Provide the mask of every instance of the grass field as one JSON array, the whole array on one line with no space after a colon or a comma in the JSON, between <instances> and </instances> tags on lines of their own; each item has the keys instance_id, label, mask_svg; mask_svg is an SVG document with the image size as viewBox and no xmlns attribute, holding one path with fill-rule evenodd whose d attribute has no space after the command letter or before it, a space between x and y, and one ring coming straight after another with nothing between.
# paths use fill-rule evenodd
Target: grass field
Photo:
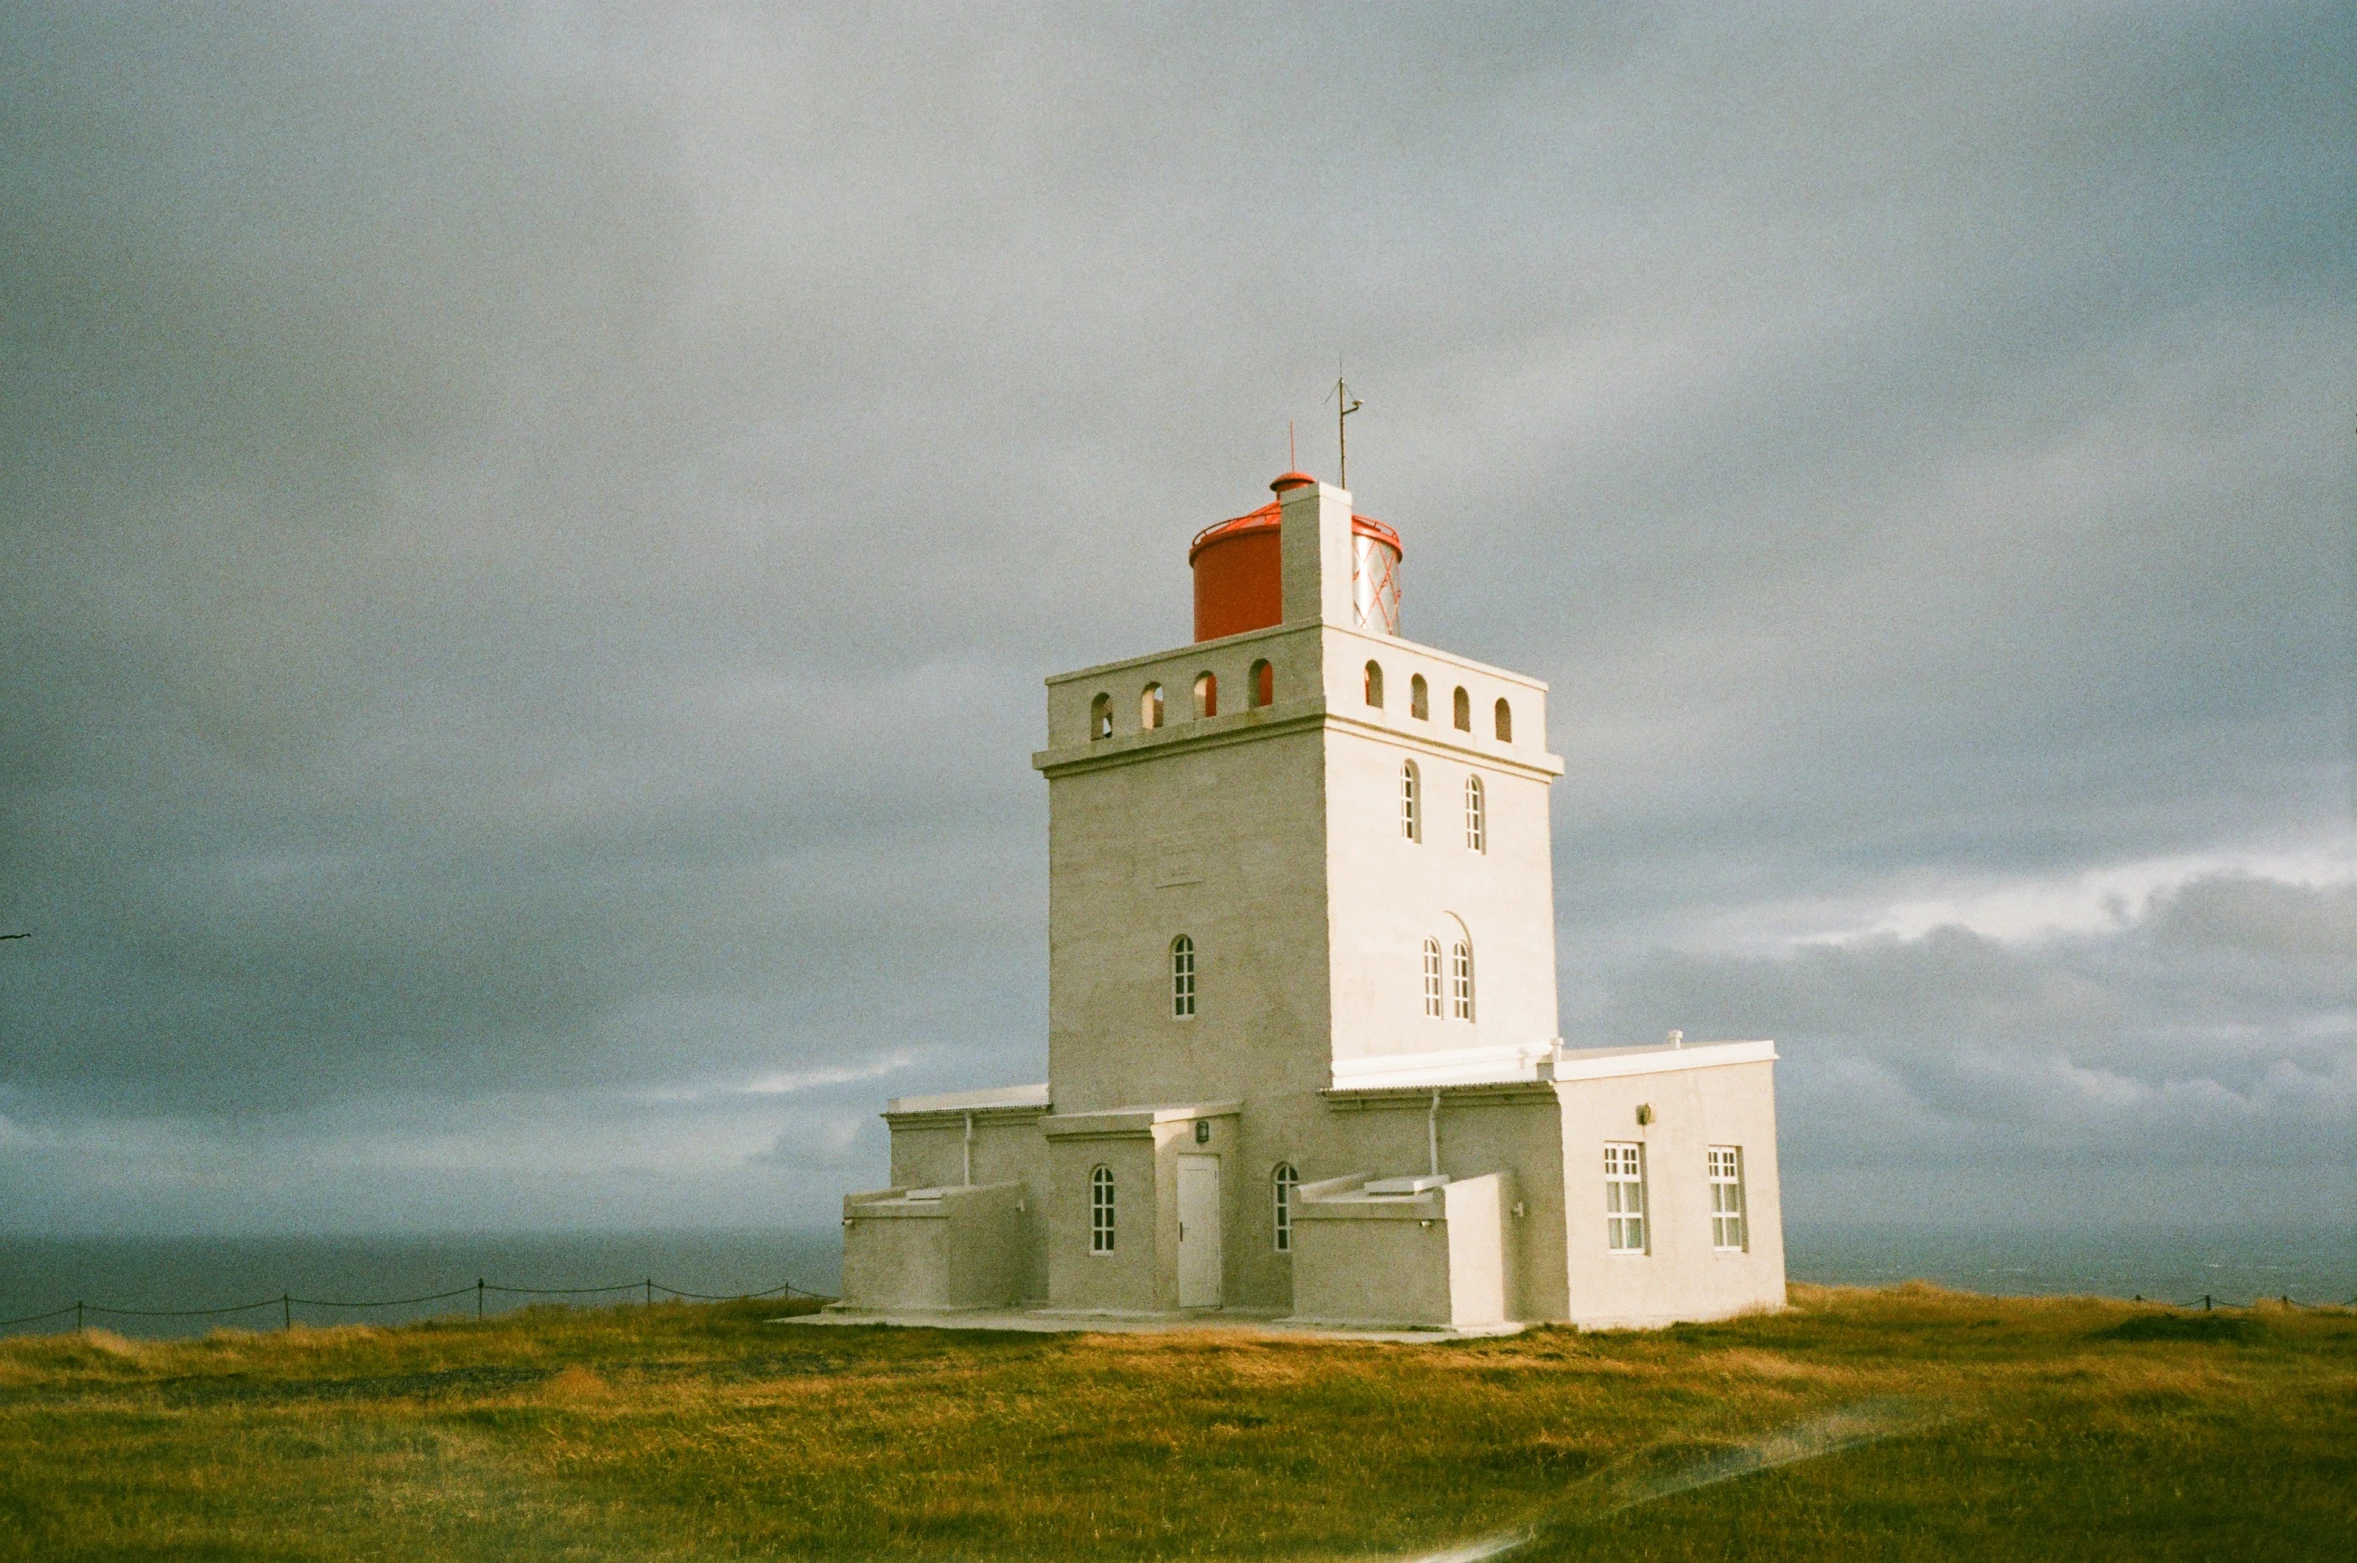
<instances>
[{"instance_id":1,"label":"grass field","mask_svg":"<svg viewBox=\"0 0 2357 1563\"><path fill-rule=\"evenodd\" d=\"M1388 1558L1525 1535L1511 1558L2357 1558L2357 1316L2345 1310L2181 1314L2109 1301L1994 1299L1916 1287L1874 1292L1799 1287L1783 1315L1652 1333L1535 1332L1505 1341L1406 1345L1284 1340L1225 1333L1047 1336L776 1325L777 1304L529 1311L496 1319L134 1343L101 1333L0 1341L0 1558Z\"/></svg>"}]
</instances>

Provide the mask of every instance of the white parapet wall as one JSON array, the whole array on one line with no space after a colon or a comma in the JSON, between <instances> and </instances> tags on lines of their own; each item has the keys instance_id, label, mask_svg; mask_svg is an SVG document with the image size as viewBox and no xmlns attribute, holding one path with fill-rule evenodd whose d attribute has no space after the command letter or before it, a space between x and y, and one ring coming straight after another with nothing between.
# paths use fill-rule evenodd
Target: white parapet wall
<instances>
[{"instance_id":1,"label":"white parapet wall","mask_svg":"<svg viewBox=\"0 0 2357 1563\"><path fill-rule=\"evenodd\" d=\"M1492 1173L1470 1178L1419 1176L1376 1179L1363 1174L1303 1185L1297 1193L1292 1230L1295 1321L1379 1328L1488 1329L1512 1322L1510 1299L1516 1294L1512 1244L1507 1227L1515 1197L1511 1173Z\"/></svg>"},{"instance_id":2,"label":"white parapet wall","mask_svg":"<svg viewBox=\"0 0 2357 1563\"><path fill-rule=\"evenodd\" d=\"M848 1195L844 1202L843 1308L880 1311L934 1311L1002 1307L1020 1300L1025 1276L1023 1226L1026 1189L1022 1182L878 1190Z\"/></svg>"}]
</instances>

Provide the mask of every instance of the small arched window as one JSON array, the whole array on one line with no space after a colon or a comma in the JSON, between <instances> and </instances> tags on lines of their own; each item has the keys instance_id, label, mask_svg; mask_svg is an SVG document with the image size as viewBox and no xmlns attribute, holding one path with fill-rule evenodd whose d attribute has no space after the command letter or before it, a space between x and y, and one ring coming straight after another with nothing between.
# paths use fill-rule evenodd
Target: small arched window
<instances>
[{"instance_id":1,"label":"small arched window","mask_svg":"<svg viewBox=\"0 0 2357 1563\"><path fill-rule=\"evenodd\" d=\"M1377 662L1371 660L1366 663L1364 671L1364 702L1368 707L1380 709L1384 704L1384 689L1382 669Z\"/></svg>"},{"instance_id":2,"label":"small arched window","mask_svg":"<svg viewBox=\"0 0 2357 1563\"><path fill-rule=\"evenodd\" d=\"M1454 690L1452 706L1452 720L1455 728L1469 733L1472 729L1470 696L1464 687L1460 686Z\"/></svg>"},{"instance_id":3,"label":"small arched window","mask_svg":"<svg viewBox=\"0 0 2357 1563\"><path fill-rule=\"evenodd\" d=\"M1092 1255L1109 1255L1115 1251L1115 1193L1114 1176L1109 1166L1097 1165L1090 1174L1090 1251Z\"/></svg>"},{"instance_id":4,"label":"small arched window","mask_svg":"<svg viewBox=\"0 0 2357 1563\"><path fill-rule=\"evenodd\" d=\"M1425 1015L1430 1018L1441 1018L1443 1014L1443 957L1439 940L1428 938L1423 941L1423 994Z\"/></svg>"},{"instance_id":5,"label":"small arched window","mask_svg":"<svg viewBox=\"0 0 2357 1563\"><path fill-rule=\"evenodd\" d=\"M1512 713L1508 700L1501 698L1496 701L1494 709L1495 735L1499 742L1512 743Z\"/></svg>"},{"instance_id":6,"label":"small arched window","mask_svg":"<svg viewBox=\"0 0 2357 1563\"><path fill-rule=\"evenodd\" d=\"M1403 836L1412 841L1420 841L1422 836L1421 819L1420 775L1415 761L1403 762L1401 777L1401 827Z\"/></svg>"},{"instance_id":7,"label":"small arched window","mask_svg":"<svg viewBox=\"0 0 2357 1563\"><path fill-rule=\"evenodd\" d=\"M1164 723L1164 695L1162 686L1158 683L1149 683L1142 692L1140 700L1140 728L1146 730L1159 729Z\"/></svg>"},{"instance_id":8,"label":"small arched window","mask_svg":"<svg viewBox=\"0 0 2357 1563\"><path fill-rule=\"evenodd\" d=\"M1486 829L1484 788L1479 776L1470 775L1466 778L1464 794L1464 814L1465 844L1469 850L1479 853L1486 851Z\"/></svg>"},{"instance_id":9,"label":"small arched window","mask_svg":"<svg viewBox=\"0 0 2357 1563\"><path fill-rule=\"evenodd\" d=\"M1200 674L1194 682L1193 689L1196 719L1216 716L1218 712L1218 686L1216 676L1207 671Z\"/></svg>"},{"instance_id":10,"label":"small arched window","mask_svg":"<svg viewBox=\"0 0 2357 1563\"><path fill-rule=\"evenodd\" d=\"M1279 1253L1289 1253L1292 1249L1293 1215L1292 1205L1300 1180L1297 1170L1289 1163L1281 1163L1272 1172L1274 1249Z\"/></svg>"},{"instance_id":11,"label":"small arched window","mask_svg":"<svg viewBox=\"0 0 2357 1563\"><path fill-rule=\"evenodd\" d=\"M1428 687L1422 675L1413 675L1411 682L1411 716L1418 720L1428 719Z\"/></svg>"},{"instance_id":12,"label":"small arched window","mask_svg":"<svg viewBox=\"0 0 2357 1563\"><path fill-rule=\"evenodd\" d=\"M1091 741L1108 738L1112 735L1113 723L1110 694L1100 693L1093 698L1090 709L1089 730Z\"/></svg>"},{"instance_id":13,"label":"small arched window","mask_svg":"<svg viewBox=\"0 0 2357 1563\"><path fill-rule=\"evenodd\" d=\"M1171 1012L1174 1019L1187 1019L1195 1016L1197 1003L1196 954L1191 938L1182 934L1174 939L1170 946Z\"/></svg>"},{"instance_id":14,"label":"small arched window","mask_svg":"<svg viewBox=\"0 0 2357 1563\"><path fill-rule=\"evenodd\" d=\"M1475 1017L1473 957L1469 942L1460 939L1453 945L1451 955L1451 982L1452 1014L1455 1019L1471 1022Z\"/></svg>"},{"instance_id":15,"label":"small arched window","mask_svg":"<svg viewBox=\"0 0 2357 1563\"><path fill-rule=\"evenodd\" d=\"M1248 704L1251 709L1264 708L1273 704L1273 667L1267 660L1259 660L1254 663L1249 671L1248 684Z\"/></svg>"}]
</instances>

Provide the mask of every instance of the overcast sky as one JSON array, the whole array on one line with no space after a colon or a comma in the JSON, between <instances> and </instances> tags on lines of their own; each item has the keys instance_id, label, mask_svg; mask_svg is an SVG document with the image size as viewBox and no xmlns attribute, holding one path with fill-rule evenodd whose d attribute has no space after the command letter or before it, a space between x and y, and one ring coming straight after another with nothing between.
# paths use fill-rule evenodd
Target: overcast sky
<instances>
[{"instance_id":1,"label":"overcast sky","mask_svg":"<svg viewBox=\"0 0 2357 1563\"><path fill-rule=\"evenodd\" d=\"M288 1230L831 1222L840 1192L884 1180L883 1097L1045 1076L1043 676L1187 638L1189 535L1262 501L1298 419L1303 465L1331 477L1330 380L1348 362L1357 506L1402 530L1409 636L1550 680L1563 1034L1573 1045L1774 1036L1790 1220L2341 1219L2357 1200L2357 914L2349 695L2357 673L2357 14L2349 7L1502 8L42 6L0 8L0 925L0 1082L0 1229Z\"/></svg>"}]
</instances>

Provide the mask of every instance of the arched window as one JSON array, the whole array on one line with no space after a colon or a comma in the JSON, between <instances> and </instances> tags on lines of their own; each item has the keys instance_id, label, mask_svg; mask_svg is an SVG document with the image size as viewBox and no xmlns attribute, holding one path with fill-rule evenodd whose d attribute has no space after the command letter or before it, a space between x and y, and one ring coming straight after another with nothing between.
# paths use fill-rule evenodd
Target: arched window
<instances>
[{"instance_id":1,"label":"arched window","mask_svg":"<svg viewBox=\"0 0 2357 1563\"><path fill-rule=\"evenodd\" d=\"M1195 715L1198 719L1216 716L1218 709L1218 689L1216 676L1209 671L1199 674L1193 685Z\"/></svg>"},{"instance_id":2,"label":"arched window","mask_svg":"<svg viewBox=\"0 0 2357 1563\"><path fill-rule=\"evenodd\" d=\"M1300 1180L1296 1169L1289 1163L1279 1163L1272 1175L1274 1247L1277 1253L1290 1253L1292 1246L1293 1214L1291 1206Z\"/></svg>"},{"instance_id":3,"label":"arched window","mask_svg":"<svg viewBox=\"0 0 2357 1563\"><path fill-rule=\"evenodd\" d=\"M1471 714L1471 701L1467 690L1460 685L1454 692L1452 706L1452 720L1455 728L1469 733L1472 729Z\"/></svg>"},{"instance_id":4,"label":"arched window","mask_svg":"<svg viewBox=\"0 0 2357 1563\"><path fill-rule=\"evenodd\" d=\"M1195 948L1190 937L1182 934L1172 941L1170 948L1171 998L1173 1019L1191 1019L1196 1013L1196 959Z\"/></svg>"},{"instance_id":5,"label":"arched window","mask_svg":"<svg viewBox=\"0 0 2357 1563\"><path fill-rule=\"evenodd\" d=\"M1158 729L1163 725L1164 711L1163 687L1158 683L1149 683L1142 692L1140 702L1140 728L1146 730Z\"/></svg>"},{"instance_id":6,"label":"arched window","mask_svg":"<svg viewBox=\"0 0 2357 1563\"><path fill-rule=\"evenodd\" d=\"M1099 1164L1090 1173L1090 1252L1094 1255L1109 1255L1115 1250L1115 1190L1113 1173L1109 1167Z\"/></svg>"},{"instance_id":7,"label":"arched window","mask_svg":"<svg viewBox=\"0 0 2357 1563\"><path fill-rule=\"evenodd\" d=\"M1259 660L1251 665L1248 680L1248 704L1250 708L1264 708L1273 704L1273 667L1267 660Z\"/></svg>"},{"instance_id":8,"label":"arched window","mask_svg":"<svg viewBox=\"0 0 2357 1563\"><path fill-rule=\"evenodd\" d=\"M1413 675L1411 682L1411 716L1418 720L1428 719L1428 687L1422 675Z\"/></svg>"},{"instance_id":9,"label":"arched window","mask_svg":"<svg viewBox=\"0 0 2357 1563\"><path fill-rule=\"evenodd\" d=\"M1464 792L1464 810L1465 844L1469 850L1479 853L1486 851L1486 829L1484 788L1479 776L1467 775Z\"/></svg>"},{"instance_id":10,"label":"arched window","mask_svg":"<svg viewBox=\"0 0 2357 1563\"><path fill-rule=\"evenodd\" d=\"M1512 743L1512 712L1508 701L1501 697L1494 706L1495 736L1499 742Z\"/></svg>"},{"instance_id":11,"label":"arched window","mask_svg":"<svg viewBox=\"0 0 2357 1563\"><path fill-rule=\"evenodd\" d=\"M1382 669L1377 662L1370 660L1364 667L1364 703L1371 708L1381 708L1384 703L1384 689Z\"/></svg>"},{"instance_id":12,"label":"arched window","mask_svg":"<svg viewBox=\"0 0 2357 1563\"><path fill-rule=\"evenodd\" d=\"M1443 958L1439 940L1428 938L1423 941L1423 984L1424 1012L1427 1017L1440 1018L1443 1014Z\"/></svg>"},{"instance_id":13,"label":"arched window","mask_svg":"<svg viewBox=\"0 0 2357 1563\"><path fill-rule=\"evenodd\" d=\"M1422 836L1421 818L1420 777L1417 765L1412 761L1403 762L1401 777L1401 827L1403 836L1412 841L1420 841Z\"/></svg>"},{"instance_id":14,"label":"arched window","mask_svg":"<svg viewBox=\"0 0 2357 1563\"><path fill-rule=\"evenodd\" d=\"M1455 1019L1469 1022L1474 1020L1474 976L1472 952L1468 941L1460 940L1452 946L1451 960L1452 1013Z\"/></svg>"},{"instance_id":15,"label":"arched window","mask_svg":"<svg viewBox=\"0 0 2357 1563\"><path fill-rule=\"evenodd\" d=\"M1108 738L1112 735L1113 725L1110 694L1098 693L1091 703L1089 731L1092 741Z\"/></svg>"}]
</instances>

